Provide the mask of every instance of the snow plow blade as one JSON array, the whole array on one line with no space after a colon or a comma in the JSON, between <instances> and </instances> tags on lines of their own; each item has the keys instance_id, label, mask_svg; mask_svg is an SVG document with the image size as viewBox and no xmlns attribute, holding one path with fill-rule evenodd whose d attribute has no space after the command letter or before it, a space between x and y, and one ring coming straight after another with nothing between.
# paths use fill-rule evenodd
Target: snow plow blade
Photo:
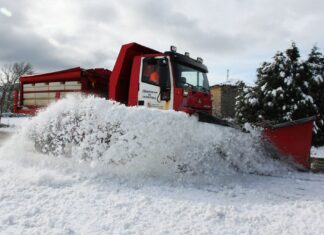
<instances>
[{"instance_id":1,"label":"snow plow blade","mask_svg":"<svg viewBox=\"0 0 324 235\"><path fill-rule=\"evenodd\" d=\"M274 125L270 125L264 126L263 135L266 139L276 147L276 149L284 155L292 158L294 162L302 166L307 169L310 169L310 154L312 139L312 135L313 123L316 117L310 117L288 122L282 123Z\"/></svg>"},{"instance_id":2,"label":"snow plow blade","mask_svg":"<svg viewBox=\"0 0 324 235\"><path fill-rule=\"evenodd\" d=\"M312 139L312 135L313 123L316 118L314 115L314 117L310 117L273 125L271 124L262 124L263 132L262 131L263 140L259 141L265 141L269 148L280 153L280 154L288 157L292 159L293 161L304 169L310 169L310 154ZM202 112L197 112L199 119L197 119L201 122L209 123L233 128L246 132L238 125L232 122L218 118L206 113Z\"/></svg>"}]
</instances>

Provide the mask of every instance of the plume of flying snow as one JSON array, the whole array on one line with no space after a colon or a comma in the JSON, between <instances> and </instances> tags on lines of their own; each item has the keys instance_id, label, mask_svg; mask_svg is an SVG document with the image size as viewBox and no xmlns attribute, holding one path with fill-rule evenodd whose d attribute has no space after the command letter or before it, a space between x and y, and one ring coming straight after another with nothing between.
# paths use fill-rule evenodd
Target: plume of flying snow
<instances>
[{"instance_id":1,"label":"plume of flying snow","mask_svg":"<svg viewBox=\"0 0 324 235\"><path fill-rule=\"evenodd\" d=\"M100 170L113 175L136 177L156 177L175 180L192 178L201 179L212 179L220 175L255 174L269 175L286 172L293 168L278 158L274 160L272 152L266 150L258 134L248 134L232 128L198 122L196 118L181 112L156 110L143 107L127 107L118 103L99 98L69 97L50 106L27 123L22 129L3 149L9 157L18 156L25 161L33 153L36 162L45 158L60 159L78 164L88 164L92 171Z\"/></svg>"}]
</instances>

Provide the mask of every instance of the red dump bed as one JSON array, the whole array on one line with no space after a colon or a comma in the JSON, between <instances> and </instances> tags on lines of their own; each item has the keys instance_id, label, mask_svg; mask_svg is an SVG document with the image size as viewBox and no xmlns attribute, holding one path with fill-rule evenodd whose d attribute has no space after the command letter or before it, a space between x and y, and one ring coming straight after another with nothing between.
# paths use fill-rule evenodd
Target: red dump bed
<instances>
[{"instance_id":1,"label":"red dump bed","mask_svg":"<svg viewBox=\"0 0 324 235\"><path fill-rule=\"evenodd\" d=\"M71 69L35 75L23 76L20 79L20 93L16 92L15 97L15 101L14 112L21 113L35 114L35 113L39 108L43 107L60 98L66 97L66 95L76 93L84 93L88 94L90 93L102 97L108 98L108 81L112 71L105 69L83 69L79 67Z\"/></svg>"},{"instance_id":2,"label":"red dump bed","mask_svg":"<svg viewBox=\"0 0 324 235\"><path fill-rule=\"evenodd\" d=\"M90 69L86 70L79 67L61 71L27 76L22 76L20 79L20 92L15 91L14 98L14 112L19 113L35 114L38 109L46 106L57 99L62 98L71 93L81 93L92 94L109 99L115 100L122 103L128 104L129 94L136 91L129 86L131 86L130 82L131 76L136 76L136 74L132 72L132 66L134 57L140 55L159 53L157 51L135 43L130 43L122 46L115 65L113 71L105 69Z\"/></svg>"}]
</instances>

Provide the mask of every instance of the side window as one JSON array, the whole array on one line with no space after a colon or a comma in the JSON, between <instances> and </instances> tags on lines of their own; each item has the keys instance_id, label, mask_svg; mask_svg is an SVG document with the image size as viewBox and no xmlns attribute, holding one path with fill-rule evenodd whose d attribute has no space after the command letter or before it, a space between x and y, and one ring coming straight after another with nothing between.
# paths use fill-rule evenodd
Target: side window
<instances>
[{"instance_id":1,"label":"side window","mask_svg":"<svg viewBox=\"0 0 324 235\"><path fill-rule=\"evenodd\" d=\"M168 62L166 58L160 58L156 59L153 57L148 57L143 60L142 73L142 79L141 77L142 82L143 82L158 86L165 86L170 87L170 75Z\"/></svg>"}]
</instances>

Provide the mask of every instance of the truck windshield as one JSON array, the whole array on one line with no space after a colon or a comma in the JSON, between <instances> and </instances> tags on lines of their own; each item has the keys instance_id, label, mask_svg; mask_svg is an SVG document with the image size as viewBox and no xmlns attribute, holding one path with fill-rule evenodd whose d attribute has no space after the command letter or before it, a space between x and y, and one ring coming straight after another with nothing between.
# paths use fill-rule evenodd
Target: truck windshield
<instances>
[{"instance_id":1,"label":"truck windshield","mask_svg":"<svg viewBox=\"0 0 324 235\"><path fill-rule=\"evenodd\" d=\"M175 63L176 77L176 83L177 87L190 87L195 90L204 91L202 92L207 92L209 91L209 87L207 75L206 73L194 68L195 67L190 67L186 65L178 63Z\"/></svg>"}]
</instances>

